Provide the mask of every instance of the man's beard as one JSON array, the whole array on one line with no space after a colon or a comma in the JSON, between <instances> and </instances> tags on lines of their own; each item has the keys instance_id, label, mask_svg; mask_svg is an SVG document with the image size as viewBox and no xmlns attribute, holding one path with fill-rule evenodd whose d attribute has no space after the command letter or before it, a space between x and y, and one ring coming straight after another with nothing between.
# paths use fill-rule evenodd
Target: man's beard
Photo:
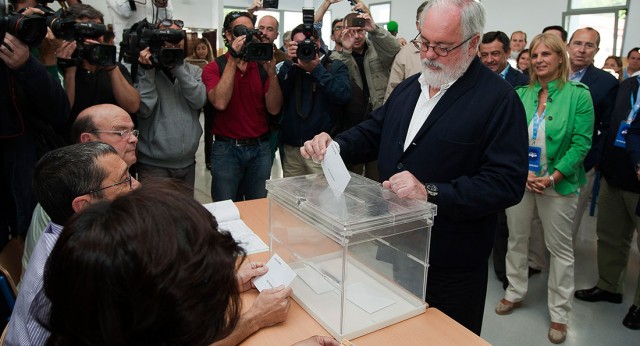
<instances>
[{"instance_id":1,"label":"man's beard","mask_svg":"<svg viewBox=\"0 0 640 346\"><path fill-rule=\"evenodd\" d=\"M439 88L443 85L455 81L463 75L473 60L474 56L463 54L461 59L455 62L453 66L449 68L442 64L434 60L422 59L422 73L425 81L430 87ZM439 70L433 70L428 67L430 66L439 68Z\"/></svg>"}]
</instances>

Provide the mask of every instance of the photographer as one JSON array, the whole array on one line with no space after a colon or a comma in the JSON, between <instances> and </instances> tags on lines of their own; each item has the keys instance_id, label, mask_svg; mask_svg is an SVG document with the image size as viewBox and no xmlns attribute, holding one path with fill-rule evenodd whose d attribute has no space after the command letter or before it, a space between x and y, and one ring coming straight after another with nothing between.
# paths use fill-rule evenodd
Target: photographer
<instances>
[{"instance_id":1,"label":"photographer","mask_svg":"<svg viewBox=\"0 0 640 346\"><path fill-rule=\"evenodd\" d=\"M38 157L50 148L50 134L55 135L52 126L63 124L68 119L69 105L61 86L29 52L29 46L20 40L20 33L15 33L16 28L2 27L0 31L5 34L0 36L0 249L8 242L10 232L15 236L25 237L36 202L32 193L31 183L33 168ZM6 1L0 0L0 12L6 9ZM34 13L27 10L21 15L13 12L10 16L20 16ZM43 26L42 36L47 27ZM10 14L2 12L2 16Z\"/></svg>"},{"instance_id":2,"label":"photographer","mask_svg":"<svg viewBox=\"0 0 640 346\"><path fill-rule=\"evenodd\" d=\"M134 24L146 18L151 23L156 23L162 20L173 18L173 9L171 0L152 0L146 1L114 0L106 0L108 10L109 10L108 16L113 24L113 31L115 35L114 44L119 48L124 30L129 28Z\"/></svg>"},{"instance_id":3,"label":"photographer","mask_svg":"<svg viewBox=\"0 0 640 346\"><path fill-rule=\"evenodd\" d=\"M349 74L346 65L339 61L332 61L320 49L320 41L318 33L312 26L312 19L307 25L301 24L292 30L292 38L287 47L287 58L281 67L278 76L280 81L284 99L283 116L281 130L281 140L284 145L283 162L284 177L319 173L323 173L320 164L305 159L301 156L299 148L308 140L312 138L318 133L331 131L332 121L331 117L333 108L347 102L351 97L351 89L349 81Z\"/></svg>"},{"instance_id":4,"label":"photographer","mask_svg":"<svg viewBox=\"0 0 640 346\"><path fill-rule=\"evenodd\" d=\"M137 167L140 181L144 182L148 177L169 177L181 180L193 189L195 182L195 156L202 130L199 120L199 113L206 101L206 90L201 78L202 70L197 66L179 61L157 63L151 49L147 47L139 53L139 60L143 68L139 70L139 75L137 87L141 96L140 110L138 114L138 128L140 132L138 147L138 163ZM158 24L158 29L171 29L182 35L181 21L163 20ZM184 49L184 39L177 43L164 42L163 48L173 48Z\"/></svg>"},{"instance_id":5,"label":"photographer","mask_svg":"<svg viewBox=\"0 0 640 346\"><path fill-rule=\"evenodd\" d=\"M396 54L400 51L400 46L394 37L385 29L376 25L371 16L368 9L361 0L357 0L354 11L358 10L364 13L349 13L344 19L341 40L343 50L339 52L332 52L331 58L345 63L349 69L350 77L364 92L365 104L368 104L368 112L382 106L389 79L390 69ZM377 164L373 161L364 165L364 176L374 180L378 180ZM363 174L363 169L359 166L348 167L356 173Z\"/></svg>"},{"instance_id":6,"label":"photographer","mask_svg":"<svg viewBox=\"0 0 640 346\"><path fill-rule=\"evenodd\" d=\"M269 140L269 117L280 112L282 104L282 96L272 55L272 44L258 32L249 28L254 28L254 17L246 12L231 12L226 15L223 25L223 37L229 50L224 56L205 66L203 73L203 80L206 86L208 99L213 105L216 111L211 130L214 136L211 164L212 181L211 188L213 201L229 199L253 199L266 197L265 181L269 178L271 169L271 152ZM271 53L267 60L257 61L250 53L256 51L267 53L263 46L265 42ZM251 45L258 49L248 49ZM225 68L220 68L220 64L224 64Z\"/></svg>"},{"instance_id":7,"label":"photographer","mask_svg":"<svg viewBox=\"0 0 640 346\"><path fill-rule=\"evenodd\" d=\"M69 127L81 111L93 105L106 103L118 105L131 114L138 111L140 103L140 96L137 90L133 87L133 83L130 75L126 68L119 63L112 66L96 66L83 59L77 67L72 59L74 53L77 49L79 43L75 40L63 42L62 46L56 52L59 66L63 66L64 72L64 84L71 108L71 117L68 123ZM65 15L65 19L70 19L76 22L103 24L103 14L88 5L78 4L70 6ZM101 37L96 40L85 39L79 44L90 45L101 44Z\"/></svg>"}]
</instances>

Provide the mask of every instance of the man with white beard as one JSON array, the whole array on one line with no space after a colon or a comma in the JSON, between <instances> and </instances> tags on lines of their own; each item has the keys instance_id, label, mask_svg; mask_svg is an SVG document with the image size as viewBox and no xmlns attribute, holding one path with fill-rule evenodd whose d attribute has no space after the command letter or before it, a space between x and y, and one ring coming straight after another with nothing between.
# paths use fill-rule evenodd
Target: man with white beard
<instances>
[{"instance_id":1,"label":"man with white beard","mask_svg":"<svg viewBox=\"0 0 640 346\"><path fill-rule=\"evenodd\" d=\"M430 306L438 308L476 334L480 334L487 286L488 260L493 244L498 211L516 204L522 199L527 175L528 161L526 116L522 104L511 86L498 75L485 67L476 56L485 21L485 11L481 2L470 0L432 0L423 11L420 24L421 59L423 63L423 72L402 82L383 106L372 112L371 118L337 136L335 140L345 161L355 163L370 161L377 158L382 186L405 198L426 199L438 206L437 216L432 229L426 299ZM301 150L304 157L322 160L332 139L324 132L305 143ZM393 261L396 280L402 275L406 262L396 257Z\"/></svg>"}]
</instances>

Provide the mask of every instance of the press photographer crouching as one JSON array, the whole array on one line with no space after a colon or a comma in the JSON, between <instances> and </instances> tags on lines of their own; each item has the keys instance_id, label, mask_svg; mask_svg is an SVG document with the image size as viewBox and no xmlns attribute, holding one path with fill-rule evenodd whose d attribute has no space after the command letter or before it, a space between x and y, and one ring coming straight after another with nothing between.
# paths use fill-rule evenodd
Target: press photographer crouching
<instances>
[{"instance_id":1,"label":"press photographer crouching","mask_svg":"<svg viewBox=\"0 0 640 346\"><path fill-rule=\"evenodd\" d=\"M26 9L19 14L7 0L0 0L0 249L8 242L10 233L16 236L24 237L27 231L33 210L36 204L31 187L32 174L37 158L50 148L48 140L50 134L54 134L52 126L64 124L68 116L69 106L60 83L53 78L30 52L30 46L37 46L47 33L45 18L39 15L32 9Z\"/></svg>"},{"instance_id":2,"label":"press photographer crouching","mask_svg":"<svg viewBox=\"0 0 640 346\"><path fill-rule=\"evenodd\" d=\"M133 82L128 70L122 65L115 62L115 46L102 45L102 35L107 31L103 24L103 14L89 5L78 4L70 6L63 14L50 20L52 29L56 34L61 36L64 40L61 46L56 52L59 67L63 70L64 84L71 108L71 114L68 129L79 113L83 110L91 106L104 103L117 105L131 114L138 111L140 102L140 95L133 86Z\"/></svg>"},{"instance_id":3,"label":"press photographer crouching","mask_svg":"<svg viewBox=\"0 0 640 346\"><path fill-rule=\"evenodd\" d=\"M181 30L184 24L181 20L162 20L154 30L144 24L146 20L127 34L122 40L130 43L130 49L139 50L138 59L141 68L138 72L136 85L141 94L141 103L138 115L138 127L140 134L137 149L139 181L143 182L152 177L169 177L183 181L193 190L195 182L195 156L203 130L199 121L200 110L206 102L206 90L201 78L202 72L200 67L184 62L184 34Z\"/></svg>"}]
</instances>

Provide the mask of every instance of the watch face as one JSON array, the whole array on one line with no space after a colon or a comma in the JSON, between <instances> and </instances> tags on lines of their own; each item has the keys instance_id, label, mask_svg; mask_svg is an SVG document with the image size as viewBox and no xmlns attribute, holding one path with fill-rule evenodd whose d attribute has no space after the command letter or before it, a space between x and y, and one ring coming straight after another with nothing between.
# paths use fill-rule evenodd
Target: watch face
<instances>
[{"instance_id":1,"label":"watch face","mask_svg":"<svg viewBox=\"0 0 640 346\"><path fill-rule=\"evenodd\" d=\"M425 187L429 195L433 196L437 196L438 194L438 187L433 184L426 184Z\"/></svg>"}]
</instances>

